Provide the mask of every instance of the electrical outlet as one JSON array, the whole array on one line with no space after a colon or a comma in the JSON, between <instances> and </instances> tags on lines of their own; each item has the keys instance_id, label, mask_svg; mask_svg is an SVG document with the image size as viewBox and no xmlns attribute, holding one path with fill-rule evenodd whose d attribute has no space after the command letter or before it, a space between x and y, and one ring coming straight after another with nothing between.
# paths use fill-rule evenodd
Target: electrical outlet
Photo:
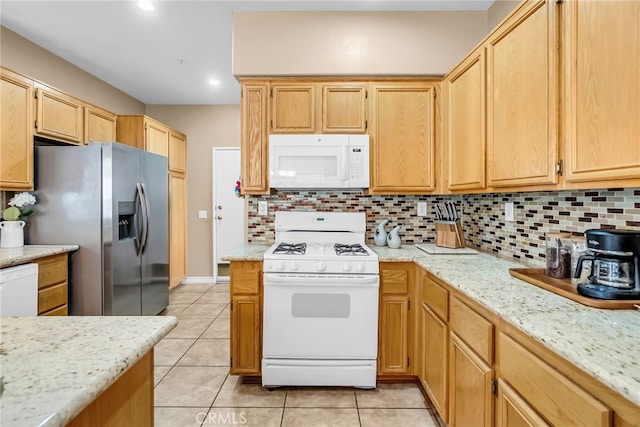
<instances>
[{"instance_id":1,"label":"electrical outlet","mask_svg":"<svg viewBox=\"0 0 640 427\"><path fill-rule=\"evenodd\" d=\"M514 206L513 202L506 202L504 206L505 220L511 222L515 221L514 220Z\"/></svg>"},{"instance_id":2,"label":"electrical outlet","mask_svg":"<svg viewBox=\"0 0 640 427\"><path fill-rule=\"evenodd\" d=\"M417 216L423 216L421 217L427 216L427 202L418 202L417 205Z\"/></svg>"},{"instance_id":3,"label":"electrical outlet","mask_svg":"<svg viewBox=\"0 0 640 427\"><path fill-rule=\"evenodd\" d=\"M260 201L258 204L258 214L259 216L263 216L267 215L268 211L268 202L264 201Z\"/></svg>"},{"instance_id":4,"label":"electrical outlet","mask_svg":"<svg viewBox=\"0 0 640 427\"><path fill-rule=\"evenodd\" d=\"M198 213L198 218L201 219L206 219L208 216L208 212L205 210L199 210Z\"/></svg>"}]
</instances>

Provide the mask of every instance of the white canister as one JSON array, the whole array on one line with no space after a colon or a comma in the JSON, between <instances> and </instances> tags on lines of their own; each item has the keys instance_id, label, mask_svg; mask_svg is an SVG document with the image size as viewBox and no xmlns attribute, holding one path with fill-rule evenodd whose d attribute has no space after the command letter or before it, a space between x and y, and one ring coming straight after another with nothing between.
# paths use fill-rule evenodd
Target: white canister
<instances>
[{"instance_id":1,"label":"white canister","mask_svg":"<svg viewBox=\"0 0 640 427\"><path fill-rule=\"evenodd\" d=\"M24 231L25 221L2 221L0 224L0 248L15 248L24 246Z\"/></svg>"}]
</instances>

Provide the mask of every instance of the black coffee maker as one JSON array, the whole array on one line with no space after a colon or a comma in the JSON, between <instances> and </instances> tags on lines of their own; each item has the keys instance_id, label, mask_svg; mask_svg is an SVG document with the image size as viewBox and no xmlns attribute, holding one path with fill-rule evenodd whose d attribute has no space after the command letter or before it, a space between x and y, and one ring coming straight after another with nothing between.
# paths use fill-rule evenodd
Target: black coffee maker
<instances>
[{"instance_id":1,"label":"black coffee maker","mask_svg":"<svg viewBox=\"0 0 640 427\"><path fill-rule=\"evenodd\" d=\"M611 300L616 299L640 299L640 231L626 230L608 230L592 229L586 231L587 247L590 253L580 256L577 263L574 277L579 279L583 262L589 260L591 261L591 270L587 281L577 285L578 294L595 298Z\"/></svg>"}]
</instances>

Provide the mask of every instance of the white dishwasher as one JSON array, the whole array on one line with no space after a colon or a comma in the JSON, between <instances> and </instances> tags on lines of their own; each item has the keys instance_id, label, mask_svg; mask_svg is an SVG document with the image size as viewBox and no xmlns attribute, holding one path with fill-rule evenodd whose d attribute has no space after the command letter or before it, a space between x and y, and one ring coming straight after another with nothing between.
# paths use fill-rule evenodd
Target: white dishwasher
<instances>
[{"instance_id":1,"label":"white dishwasher","mask_svg":"<svg viewBox=\"0 0 640 427\"><path fill-rule=\"evenodd\" d=\"M32 263L8 268L0 269L0 317L19 316L37 316L38 304L38 264Z\"/></svg>"}]
</instances>

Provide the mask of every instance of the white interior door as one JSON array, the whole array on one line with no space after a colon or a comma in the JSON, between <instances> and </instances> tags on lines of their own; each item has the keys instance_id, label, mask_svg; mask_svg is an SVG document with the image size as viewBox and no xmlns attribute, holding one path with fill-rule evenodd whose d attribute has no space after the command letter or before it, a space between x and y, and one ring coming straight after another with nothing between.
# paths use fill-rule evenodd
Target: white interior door
<instances>
[{"instance_id":1,"label":"white interior door","mask_svg":"<svg viewBox=\"0 0 640 427\"><path fill-rule=\"evenodd\" d=\"M229 263L221 260L222 256L244 242L244 228L245 206L244 199L236 196L234 190L237 181L240 177L240 147L215 147L213 151L213 213L214 217L213 238L214 246L213 250L214 280L219 281L228 280L228 275L224 272L219 272L219 266Z\"/></svg>"}]
</instances>

